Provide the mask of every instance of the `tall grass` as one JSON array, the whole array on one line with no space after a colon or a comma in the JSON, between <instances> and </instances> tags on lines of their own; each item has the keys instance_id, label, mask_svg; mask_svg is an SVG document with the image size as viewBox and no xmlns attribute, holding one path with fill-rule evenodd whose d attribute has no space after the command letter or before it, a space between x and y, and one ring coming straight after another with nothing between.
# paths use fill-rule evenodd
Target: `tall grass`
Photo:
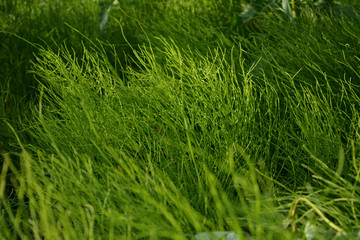
<instances>
[{"instance_id":1,"label":"tall grass","mask_svg":"<svg viewBox=\"0 0 360 240\"><path fill-rule=\"evenodd\" d=\"M274 10L256 17L256 27L241 24L239 31L249 31L243 36L226 30L235 14L225 14L226 9L236 9L238 2L228 0L227 4L204 1L150 2L129 2L113 9L111 15L121 14L117 20L109 18L102 41L96 41L83 30L70 26L72 39L83 39L82 44L57 44L56 50L50 46L37 48L31 72L37 82L35 99L27 104L29 112L24 135L6 117L7 135L14 136L16 144L11 151L4 151L0 187L0 235L7 239L139 239L192 239L201 232L232 231L241 239L357 239L359 230L358 198L359 164L358 158L359 138L359 87L356 81L359 77L358 39L359 27L344 16L321 14L312 8L303 7L293 26L283 12ZM110 44L117 30L122 44ZM136 6L144 11L135 11Z\"/></svg>"}]
</instances>

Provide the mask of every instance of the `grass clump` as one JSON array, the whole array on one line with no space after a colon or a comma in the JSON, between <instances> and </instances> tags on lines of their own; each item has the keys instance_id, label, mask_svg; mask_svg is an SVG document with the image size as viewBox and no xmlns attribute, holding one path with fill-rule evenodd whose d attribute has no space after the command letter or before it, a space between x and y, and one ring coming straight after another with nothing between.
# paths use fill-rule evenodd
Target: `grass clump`
<instances>
[{"instance_id":1,"label":"grass clump","mask_svg":"<svg viewBox=\"0 0 360 240\"><path fill-rule=\"evenodd\" d=\"M13 137L12 147L2 153L3 162L0 185L0 235L8 239L84 239L192 239L204 232L231 231L241 239L357 239L360 225L357 211L359 190L358 133L359 114L358 57L358 27L344 15L332 15L306 5L299 10L295 24L291 24L284 13L274 9L258 15L252 26L244 24L235 29L231 22L240 8L236 1L214 3L205 1L125 2L114 6L101 41L81 29L70 27L73 39L82 38L79 44L58 44L55 50L53 46L37 46L31 72L36 90L34 97L28 101L28 116L25 120L16 112L2 121L8 137ZM5 87L2 91L5 99L14 96ZM116 35L122 40L122 44L111 44ZM14 127L13 122L24 128L23 132ZM125 21L140 28L132 30ZM3 108L5 117L10 108ZM343 35L335 34L336 30L343 31ZM20 117L21 122L10 121Z\"/></svg>"}]
</instances>

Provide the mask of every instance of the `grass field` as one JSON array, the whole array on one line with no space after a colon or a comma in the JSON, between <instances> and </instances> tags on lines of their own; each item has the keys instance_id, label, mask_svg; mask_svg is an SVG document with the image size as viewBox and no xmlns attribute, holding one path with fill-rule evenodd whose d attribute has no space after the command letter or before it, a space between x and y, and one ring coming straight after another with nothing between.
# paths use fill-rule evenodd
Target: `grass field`
<instances>
[{"instance_id":1,"label":"grass field","mask_svg":"<svg viewBox=\"0 0 360 240\"><path fill-rule=\"evenodd\" d=\"M360 11L353 1L329 1L329 5L311 1L288 1L292 11L285 12L281 3L263 5L264 1L218 0L124 0L103 2L90 0L3 0L0 4L0 212L0 239L220 239L218 235L229 233L223 239L360 239L360 48Z\"/></svg>"}]
</instances>

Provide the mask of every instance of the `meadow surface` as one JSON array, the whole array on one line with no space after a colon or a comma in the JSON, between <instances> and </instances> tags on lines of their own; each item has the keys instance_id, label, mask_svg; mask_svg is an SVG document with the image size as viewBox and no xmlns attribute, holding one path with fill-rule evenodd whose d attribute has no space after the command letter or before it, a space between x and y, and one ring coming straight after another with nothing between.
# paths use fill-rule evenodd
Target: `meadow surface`
<instances>
[{"instance_id":1,"label":"meadow surface","mask_svg":"<svg viewBox=\"0 0 360 240\"><path fill-rule=\"evenodd\" d=\"M0 4L0 213L0 239L219 239L219 234L231 233L221 239L280 239L360 239L360 161L358 156L360 148L360 12L354 1L291 1L285 6L281 1L201 0L124 0L103 2L90 0L3 0Z\"/></svg>"}]
</instances>

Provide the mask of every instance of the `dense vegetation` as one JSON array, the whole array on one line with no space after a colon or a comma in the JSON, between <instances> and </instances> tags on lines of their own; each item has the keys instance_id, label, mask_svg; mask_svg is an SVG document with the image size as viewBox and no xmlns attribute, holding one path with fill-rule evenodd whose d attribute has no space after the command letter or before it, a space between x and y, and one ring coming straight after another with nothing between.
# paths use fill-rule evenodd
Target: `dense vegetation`
<instances>
[{"instance_id":1,"label":"dense vegetation","mask_svg":"<svg viewBox=\"0 0 360 240\"><path fill-rule=\"evenodd\" d=\"M350 1L315 1L167 0L124 0L103 2L90 0L3 0L0 4L0 169L0 239L217 239L218 235L228 233L227 239L360 239L360 162L359 158L360 142L360 9Z\"/></svg>"}]
</instances>

